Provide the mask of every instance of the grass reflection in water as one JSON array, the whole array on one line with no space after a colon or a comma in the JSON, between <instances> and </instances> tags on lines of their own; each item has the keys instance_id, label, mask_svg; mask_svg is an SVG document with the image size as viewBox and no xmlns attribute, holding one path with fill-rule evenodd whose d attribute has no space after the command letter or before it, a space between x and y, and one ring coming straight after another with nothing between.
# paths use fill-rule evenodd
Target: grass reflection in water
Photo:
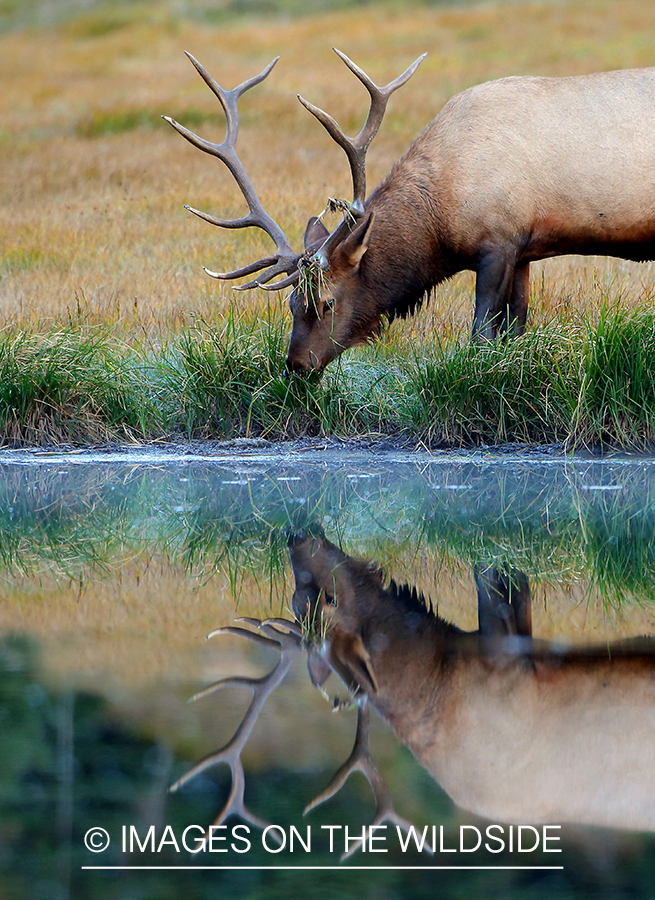
<instances>
[{"instance_id":1,"label":"grass reflection in water","mask_svg":"<svg viewBox=\"0 0 655 900\"><path fill-rule=\"evenodd\" d=\"M396 465L379 461L344 456L342 463L329 466L249 460L208 463L82 465L64 456L48 466L0 465L0 563L5 577L50 572L74 578L114 573L137 556L155 556L176 570L209 579L216 572L227 573L235 593L245 572L285 591L286 532L319 527L347 551L374 557L387 568L403 565L408 571L430 558L432 568L495 564L522 569L535 583L586 581L608 604L619 606L630 600L648 604L655 596L655 467L647 460L628 463L509 460L494 461L489 457L435 457Z\"/></svg>"}]
</instances>

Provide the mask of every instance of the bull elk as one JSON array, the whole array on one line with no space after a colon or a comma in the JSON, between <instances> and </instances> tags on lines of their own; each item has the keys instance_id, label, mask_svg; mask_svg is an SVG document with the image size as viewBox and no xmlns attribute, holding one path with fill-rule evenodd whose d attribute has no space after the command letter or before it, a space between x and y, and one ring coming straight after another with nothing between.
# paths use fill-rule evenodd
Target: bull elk
<instances>
[{"instance_id":1,"label":"bull elk","mask_svg":"<svg viewBox=\"0 0 655 900\"><path fill-rule=\"evenodd\" d=\"M413 313L440 282L466 269L477 272L473 336L481 341L505 333L521 334L525 328L529 295L529 265L534 261L566 254L598 254L639 261L655 259L655 148L651 132L655 114L655 69L627 70L564 78L512 77L481 84L453 97L425 129L366 200L365 153L379 129L390 95L410 78L423 58L382 89L342 53L335 51L368 90L371 100L367 121L357 137L349 139L332 117L298 96L348 156L353 182L353 201L330 201L333 208L344 210L343 219L330 234L317 216L308 221L303 254L295 254L279 225L265 212L235 151L239 122L237 103L242 93L267 78L277 59L258 75L230 91L223 90L191 55L186 54L226 110L227 136L221 145L200 138L170 118L163 117L196 147L221 159L231 171L249 206L248 215L227 221L187 207L208 222L225 228L260 227L275 241L276 253L229 273L207 272L213 278L230 279L262 273L236 289L293 287L289 303L294 320L286 364L291 371L318 371L346 349L376 337L383 322Z\"/></svg>"}]
</instances>

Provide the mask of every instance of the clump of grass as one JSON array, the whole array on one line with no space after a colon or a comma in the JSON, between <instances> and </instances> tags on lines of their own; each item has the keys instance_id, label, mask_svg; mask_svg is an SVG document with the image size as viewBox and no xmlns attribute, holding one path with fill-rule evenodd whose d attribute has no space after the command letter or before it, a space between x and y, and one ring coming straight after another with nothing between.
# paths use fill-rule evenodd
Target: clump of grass
<instances>
[{"instance_id":1,"label":"clump of grass","mask_svg":"<svg viewBox=\"0 0 655 900\"><path fill-rule=\"evenodd\" d=\"M43 262L43 254L40 248L22 248L11 248L5 250L0 261L0 277L20 271L33 269Z\"/></svg>"},{"instance_id":2,"label":"clump of grass","mask_svg":"<svg viewBox=\"0 0 655 900\"><path fill-rule=\"evenodd\" d=\"M418 359L408 371L407 396L407 412L412 425L428 444L469 445L514 441L527 442L552 442L568 438L571 418L570 406L577 400L576 384L579 380L575 358L576 334L551 328L532 331L518 340L478 345L469 341L457 344L437 342L427 359Z\"/></svg>"},{"instance_id":3,"label":"clump of grass","mask_svg":"<svg viewBox=\"0 0 655 900\"><path fill-rule=\"evenodd\" d=\"M538 443L564 442L571 446L645 447L652 445L655 434L655 315L642 310L632 311L616 307L603 309L598 321L564 329L555 323L528 332L519 339L485 344L436 342L426 358L417 359L407 369L408 377L405 392L405 414L412 428L428 445L473 445L511 442Z\"/></svg>"},{"instance_id":4,"label":"clump of grass","mask_svg":"<svg viewBox=\"0 0 655 900\"><path fill-rule=\"evenodd\" d=\"M44 336L21 332L0 335L0 442L4 445L95 442L122 437L142 437L157 426L157 410L148 398L142 379L137 371L134 355L111 339L105 329L85 333L70 328Z\"/></svg>"},{"instance_id":5,"label":"clump of grass","mask_svg":"<svg viewBox=\"0 0 655 900\"><path fill-rule=\"evenodd\" d=\"M225 317L218 331L201 326L185 334L167 352L163 368L171 426L191 436L231 437L236 436L262 436L275 439L324 434L350 436L378 429L383 413L380 396L374 398L375 379L368 379L357 388L338 366L322 379L288 377L284 369L289 328L286 319L270 307L263 318L237 314L233 308Z\"/></svg>"},{"instance_id":6,"label":"clump of grass","mask_svg":"<svg viewBox=\"0 0 655 900\"><path fill-rule=\"evenodd\" d=\"M655 430L655 316L646 310L628 312L619 308L607 308L602 311L597 323L588 325L584 343L584 356L578 406L571 424L572 434L586 443L608 443L622 446L645 447L652 443Z\"/></svg>"}]
</instances>

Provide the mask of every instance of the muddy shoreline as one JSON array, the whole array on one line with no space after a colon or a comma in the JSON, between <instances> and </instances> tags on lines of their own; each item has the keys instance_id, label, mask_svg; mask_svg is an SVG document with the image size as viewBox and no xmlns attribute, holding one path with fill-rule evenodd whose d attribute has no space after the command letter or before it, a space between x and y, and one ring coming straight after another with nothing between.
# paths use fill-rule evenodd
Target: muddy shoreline
<instances>
[{"instance_id":1,"label":"muddy shoreline","mask_svg":"<svg viewBox=\"0 0 655 900\"><path fill-rule=\"evenodd\" d=\"M0 448L0 464L13 461L35 461L59 458L86 460L148 459L169 460L229 460L267 457L287 460L293 458L337 460L341 457L358 458L364 466L367 460L391 458L411 460L462 457L473 459L484 456L503 458L510 456L544 459L573 458L572 454L566 453L562 444L541 445L511 443L470 448L448 448L430 449L416 443L382 437L366 437L355 439L343 440L332 438L304 438L287 441L270 441L259 438L238 438L224 441L207 439L100 444L82 447L74 445L58 444L35 447ZM575 458L603 458L597 454L576 452Z\"/></svg>"},{"instance_id":2,"label":"muddy shoreline","mask_svg":"<svg viewBox=\"0 0 655 900\"><path fill-rule=\"evenodd\" d=\"M416 443L382 436L369 436L355 439L303 438L287 441L270 441L260 438L238 438L224 441L207 439L187 440L158 440L147 442L113 443L83 446L62 444L34 447L0 448L0 464L22 463L26 464L62 460L69 462L103 462L166 463L201 461L229 462L266 461L271 465L303 460L328 465L337 465L343 462L364 468L374 462L406 462L463 460L506 463L512 460L565 462L584 461L655 461L655 454L622 451L602 452L586 448L568 451L563 443L543 444L527 444L513 443L432 449Z\"/></svg>"}]
</instances>

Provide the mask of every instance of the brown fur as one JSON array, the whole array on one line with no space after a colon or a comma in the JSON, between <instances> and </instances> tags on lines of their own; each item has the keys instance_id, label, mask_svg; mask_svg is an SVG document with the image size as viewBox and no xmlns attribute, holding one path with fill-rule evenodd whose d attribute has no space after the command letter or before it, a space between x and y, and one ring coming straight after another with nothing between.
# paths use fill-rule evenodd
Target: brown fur
<instances>
[{"instance_id":1,"label":"brown fur","mask_svg":"<svg viewBox=\"0 0 655 900\"><path fill-rule=\"evenodd\" d=\"M453 97L416 140L366 202L367 217L333 253L326 273L327 285L312 305L298 288L290 300L294 321L288 356L290 370L320 369L344 350L376 336L382 320L411 314L440 282L464 269L477 272L473 335L479 339L492 338L504 330L522 334L527 316L530 262L566 254L598 254L640 261L655 259L655 68L564 78L512 77L480 85ZM372 213L373 219L365 251L354 266L349 260ZM325 298L335 301L324 310Z\"/></svg>"},{"instance_id":2,"label":"brown fur","mask_svg":"<svg viewBox=\"0 0 655 900\"><path fill-rule=\"evenodd\" d=\"M325 539L300 536L289 541L296 586L293 610L301 620L320 611L328 621L323 646L313 649L355 692L364 692L420 762L460 806L492 820L519 823L575 823L655 830L655 781L652 762L655 755L655 643L647 638L560 652L531 636L529 584L521 572L476 571L480 630L467 634L436 616L413 590L385 584L381 570L349 557Z\"/></svg>"}]
</instances>

